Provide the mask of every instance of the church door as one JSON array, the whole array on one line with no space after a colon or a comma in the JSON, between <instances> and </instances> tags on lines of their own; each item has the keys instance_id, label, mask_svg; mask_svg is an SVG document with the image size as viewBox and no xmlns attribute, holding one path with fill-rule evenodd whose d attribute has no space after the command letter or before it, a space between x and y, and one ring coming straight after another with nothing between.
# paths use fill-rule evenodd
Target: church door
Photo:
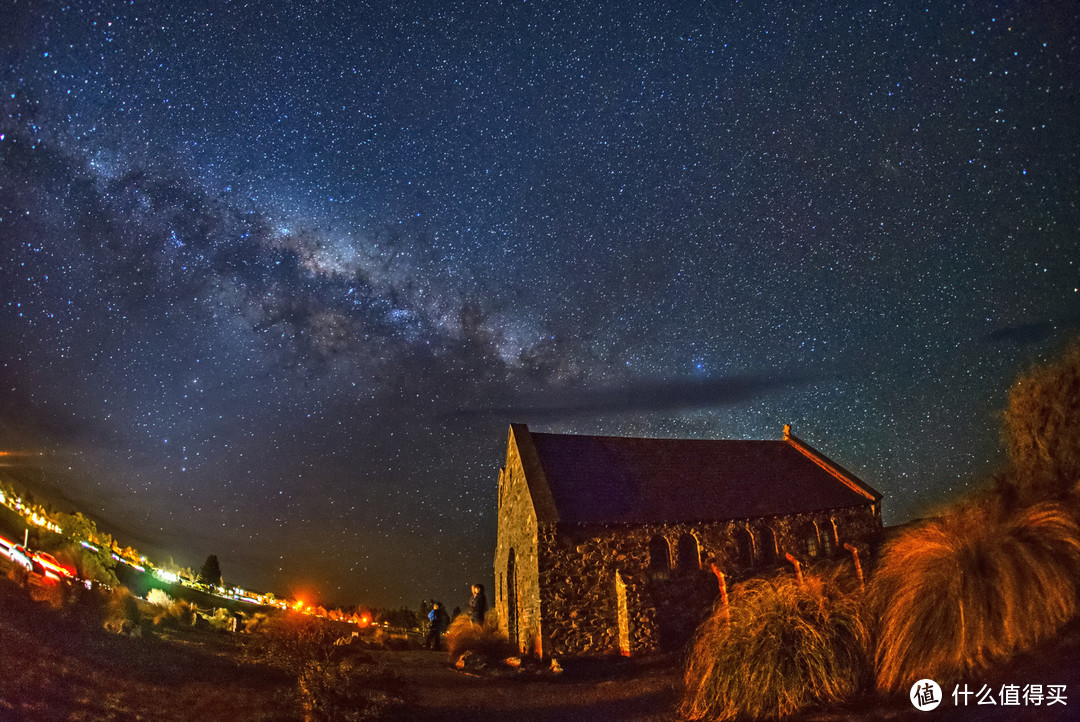
<instances>
[{"instance_id":1,"label":"church door","mask_svg":"<svg viewBox=\"0 0 1080 722\"><path fill-rule=\"evenodd\" d=\"M506 579L508 638L512 644L520 651L521 647L518 632L518 606L515 561L515 551L511 548L508 555Z\"/></svg>"}]
</instances>

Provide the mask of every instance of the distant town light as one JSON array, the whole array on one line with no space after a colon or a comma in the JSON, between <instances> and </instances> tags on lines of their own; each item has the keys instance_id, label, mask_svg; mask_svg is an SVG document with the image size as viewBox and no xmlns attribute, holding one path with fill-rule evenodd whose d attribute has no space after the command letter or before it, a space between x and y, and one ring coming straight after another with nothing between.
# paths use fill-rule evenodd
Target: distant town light
<instances>
[{"instance_id":1,"label":"distant town light","mask_svg":"<svg viewBox=\"0 0 1080 722\"><path fill-rule=\"evenodd\" d=\"M154 575L165 581L175 583L180 581L179 575L159 568L154 570Z\"/></svg>"}]
</instances>

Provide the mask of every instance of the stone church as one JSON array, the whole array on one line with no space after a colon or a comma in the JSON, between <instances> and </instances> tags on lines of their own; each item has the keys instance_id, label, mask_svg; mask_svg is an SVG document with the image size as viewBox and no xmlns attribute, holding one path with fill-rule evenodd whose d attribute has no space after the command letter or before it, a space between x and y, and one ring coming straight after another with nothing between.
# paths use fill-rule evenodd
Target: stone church
<instances>
[{"instance_id":1,"label":"stone church","mask_svg":"<svg viewBox=\"0 0 1080 722\"><path fill-rule=\"evenodd\" d=\"M522 652L545 656L612 653L628 655L660 648L674 648L684 643L717 596L720 574L731 581L841 555L866 554L881 534L881 494L784 429L783 439L754 441L655 439L534 433L524 424L512 424L498 483L498 532L495 559L495 607L501 627Z\"/></svg>"}]
</instances>

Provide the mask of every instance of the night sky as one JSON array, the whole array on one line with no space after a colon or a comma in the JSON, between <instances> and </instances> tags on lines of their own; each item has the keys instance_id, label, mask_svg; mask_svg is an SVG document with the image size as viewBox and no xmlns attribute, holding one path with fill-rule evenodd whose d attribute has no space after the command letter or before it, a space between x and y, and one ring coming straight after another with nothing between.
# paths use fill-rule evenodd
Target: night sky
<instances>
[{"instance_id":1,"label":"night sky","mask_svg":"<svg viewBox=\"0 0 1080 722\"><path fill-rule=\"evenodd\" d=\"M214 552L228 581L282 594L311 593L339 603L410 604L435 595L452 607L466 602L470 581L492 582L497 477L511 420L540 431L732 439L779 439L784 425L884 493L886 524L912 518L984 478L1001 460L998 416L1014 376L1080 332L1080 12L1074 2L879 3L632 2L8 2L0 31L0 450L28 452L7 462L38 465L67 509L79 508L149 555L194 566Z\"/></svg>"}]
</instances>

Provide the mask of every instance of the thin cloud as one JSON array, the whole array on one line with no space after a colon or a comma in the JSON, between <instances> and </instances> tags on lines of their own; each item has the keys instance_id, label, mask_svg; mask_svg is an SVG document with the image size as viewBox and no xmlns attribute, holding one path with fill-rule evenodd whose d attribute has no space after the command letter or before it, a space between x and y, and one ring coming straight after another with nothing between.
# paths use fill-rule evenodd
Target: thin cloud
<instances>
[{"instance_id":1,"label":"thin cloud","mask_svg":"<svg viewBox=\"0 0 1080 722\"><path fill-rule=\"evenodd\" d=\"M1080 326L1080 316L1073 316L1056 322L1052 321L1027 323L1004 326L993 331L985 336L985 341L993 344L1008 343L1019 345L1029 345L1043 342L1059 334L1073 329Z\"/></svg>"},{"instance_id":2,"label":"thin cloud","mask_svg":"<svg viewBox=\"0 0 1080 722\"><path fill-rule=\"evenodd\" d=\"M530 422L552 422L574 417L676 411L727 406L749 402L771 393L807 386L822 380L821 376L806 374L743 374L710 379L669 381L653 380L597 389L584 387L569 388L519 396L503 404L463 408L449 416L461 420L508 418Z\"/></svg>"}]
</instances>

